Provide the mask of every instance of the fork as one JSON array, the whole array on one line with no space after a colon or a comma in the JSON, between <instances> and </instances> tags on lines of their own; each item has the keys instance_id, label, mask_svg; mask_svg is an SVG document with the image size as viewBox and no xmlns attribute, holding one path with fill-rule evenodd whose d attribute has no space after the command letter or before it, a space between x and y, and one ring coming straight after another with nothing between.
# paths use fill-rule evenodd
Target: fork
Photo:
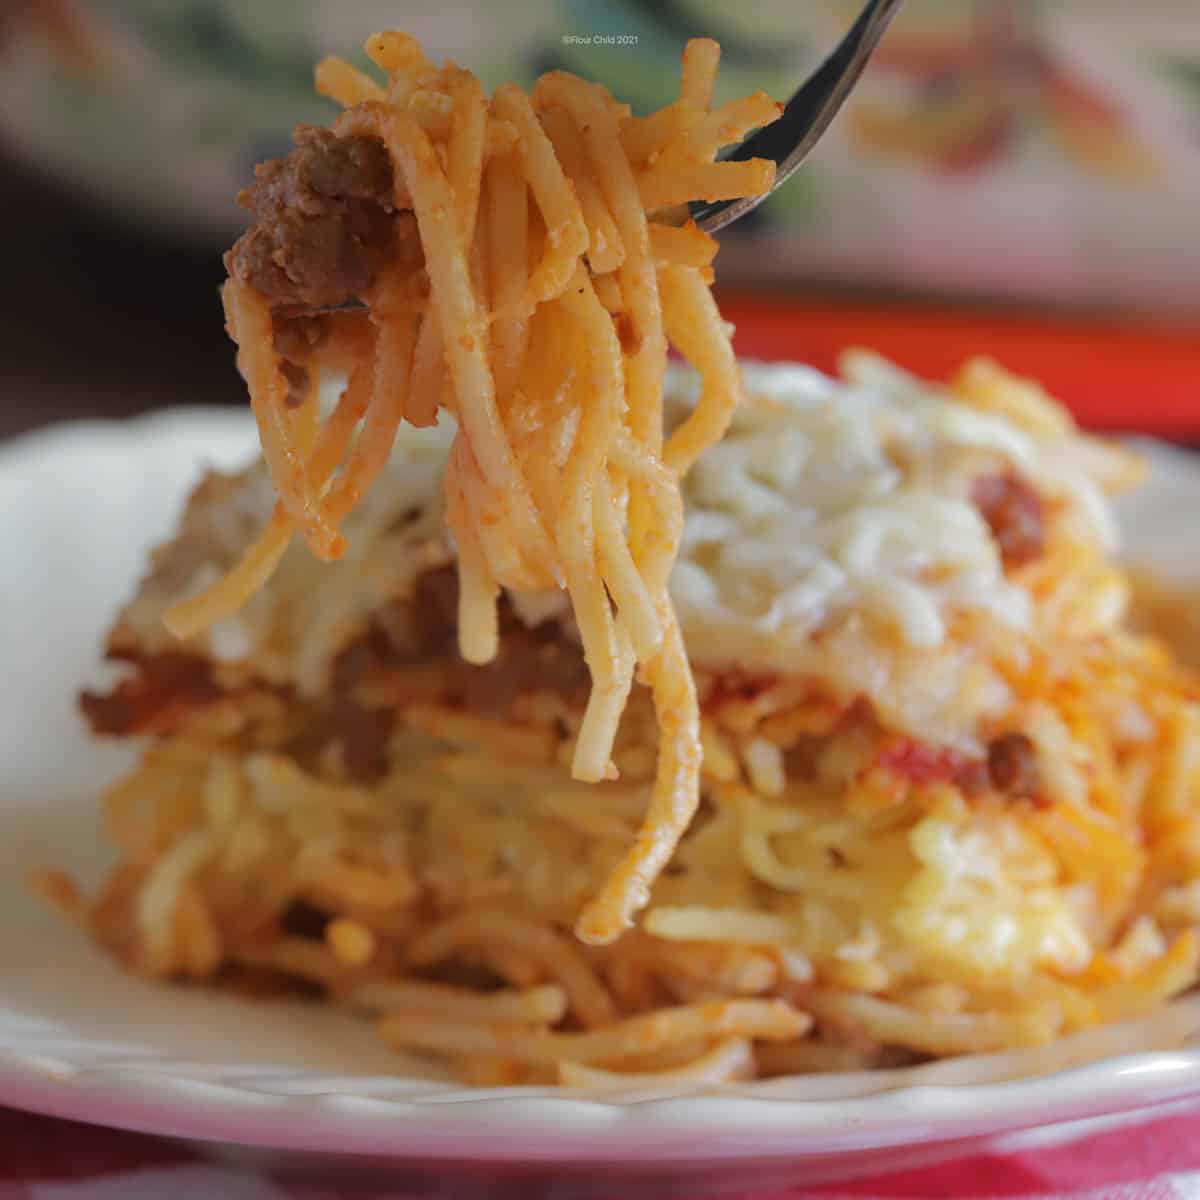
<instances>
[{"instance_id":1,"label":"fork","mask_svg":"<svg viewBox=\"0 0 1200 1200\"><path fill-rule=\"evenodd\" d=\"M692 202L688 213L704 232L715 233L757 206L789 178L823 135L856 83L902 0L869 0L840 43L789 100L779 118L748 137L723 156L721 161L740 161L752 158L765 158L776 162L776 177L771 189L766 194L716 202ZM304 309L304 315L357 310L365 306L357 299L330 309ZM288 315L302 315L298 309Z\"/></svg>"},{"instance_id":2,"label":"fork","mask_svg":"<svg viewBox=\"0 0 1200 1200\"><path fill-rule=\"evenodd\" d=\"M848 32L811 77L792 96L778 120L752 134L723 157L723 161L740 161L752 158L766 158L776 162L776 177L770 193L711 203L693 202L689 213L704 232L715 233L757 206L797 170L843 105L903 0L869 0Z\"/></svg>"}]
</instances>

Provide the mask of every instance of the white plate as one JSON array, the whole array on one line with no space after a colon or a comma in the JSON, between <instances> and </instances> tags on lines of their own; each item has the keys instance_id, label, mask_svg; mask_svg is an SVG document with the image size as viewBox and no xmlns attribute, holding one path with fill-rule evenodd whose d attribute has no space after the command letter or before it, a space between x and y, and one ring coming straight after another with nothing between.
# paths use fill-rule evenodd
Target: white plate
<instances>
[{"instance_id":1,"label":"white plate","mask_svg":"<svg viewBox=\"0 0 1200 1200\"><path fill-rule=\"evenodd\" d=\"M253 432L242 413L181 411L130 422L76 424L27 437L0 450L0 671L0 915L0 1102L90 1121L255 1147L464 1162L721 1166L751 1159L803 1160L827 1175L1007 1131L1130 1110L1200 1093L1200 999L1182 1001L1144 1022L1099 1030L1040 1051L962 1059L896 1072L798 1078L694 1092L630 1089L600 1096L544 1088L467 1090L383 1050L365 1023L311 1006L247 1001L201 989L160 986L130 977L25 892L21 878L36 863L59 863L94 883L111 859L101 834L96 794L129 762L128 750L90 744L73 704L80 682L98 680L97 653L104 628L144 565L145 550L171 529L186 490L203 466L237 464L252 454ZM1200 460L1150 446L1156 479L1124 512L1133 556L1176 573L1200 555L1181 553L1183 538L1200 539L1186 520L1200 509Z\"/></svg>"}]
</instances>

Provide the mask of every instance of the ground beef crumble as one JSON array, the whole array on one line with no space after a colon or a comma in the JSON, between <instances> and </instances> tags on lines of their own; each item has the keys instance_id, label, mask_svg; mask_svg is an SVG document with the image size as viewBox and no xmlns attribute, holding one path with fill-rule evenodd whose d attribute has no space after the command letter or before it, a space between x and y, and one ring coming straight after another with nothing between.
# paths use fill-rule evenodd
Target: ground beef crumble
<instances>
[{"instance_id":1,"label":"ground beef crumble","mask_svg":"<svg viewBox=\"0 0 1200 1200\"><path fill-rule=\"evenodd\" d=\"M1036 800L1040 792L1040 783L1034 745L1027 735L1017 732L1010 732L997 737L988 744L987 766L992 785L996 790L1014 799Z\"/></svg>"},{"instance_id":2,"label":"ground beef crumble","mask_svg":"<svg viewBox=\"0 0 1200 1200\"><path fill-rule=\"evenodd\" d=\"M990 529L1006 567L1016 567L1035 560L1041 556L1045 548L1045 516L1042 498L1032 486L1013 472L985 475L976 480L971 490L971 499Z\"/></svg>"},{"instance_id":3,"label":"ground beef crumble","mask_svg":"<svg viewBox=\"0 0 1200 1200\"><path fill-rule=\"evenodd\" d=\"M228 274L263 294L274 307L331 308L363 295L373 285L380 266L392 250L395 236L393 168L382 142L375 138L359 136L339 137L328 129L302 125L295 132L296 147L288 156L259 164L254 184L239 195L239 203L253 214L253 224L228 253L225 260Z\"/></svg>"}]
</instances>

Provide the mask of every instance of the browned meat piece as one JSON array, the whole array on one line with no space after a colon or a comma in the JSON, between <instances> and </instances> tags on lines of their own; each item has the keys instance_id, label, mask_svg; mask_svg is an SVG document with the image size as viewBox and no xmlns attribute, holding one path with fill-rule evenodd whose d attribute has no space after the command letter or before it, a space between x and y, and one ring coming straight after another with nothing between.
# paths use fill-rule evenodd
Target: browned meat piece
<instances>
[{"instance_id":1,"label":"browned meat piece","mask_svg":"<svg viewBox=\"0 0 1200 1200\"><path fill-rule=\"evenodd\" d=\"M974 482L971 499L990 528L1006 567L1016 567L1039 558L1045 549L1044 507L1040 495L1025 481L1013 473L985 475Z\"/></svg>"},{"instance_id":2,"label":"browned meat piece","mask_svg":"<svg viewBox=\"0 0 1200 1200\"><path fill-rule=\"evenodd\" d=\"M395 729L396 713L393 708L370 708L360 704L348 693L338 693L329 707L326 730L329 742L340 747L341 760L347 774L353 779L370 780L380 778L388 768L388 744Z\"/></svg>"},{"instance_id":3,"label":"browned meat piece","mask_svg":"<svg viewBox=\"0 0 1200 1200\"><path fill-rule=\"evenodd\" d=\"M306 725L289 747L303 762L334 746L347 775L357 779L378 778L388 767L388 748L401 711L414 703L433 702L481 713L505 712L519 694L551 691L582 710L590 679L580 648L554 619L529 629L503 598L500 611L501 639L496 660L479 667L460 658L457 641L458 584L454 565L428 569L417 578L412 594L377 611L366 630L347 644L336 658L325 701L306 710ZM127 661L132 671L106 693L83 692L79 701L94 733L119 736L142 734L169 736L192 717L218 703L281 692L261 680L219 678L209 660L178 650L151 654L132 651L112 654Z\"/></svg>"},{"instance_id":4,"label":"browned meat piece","mask_svg":"<svg viewBox=\"0 0 1200 1200\"><path fill-rule=\"evenodd\" d=\"M394 243L393 168L383 144L375 138L356 136L340 138L329 130L301 125L295 132L296 149L285 157L258 165L254 185L240 194L239 202L253 214L254 223L225 257L228 273L266 296L275 307L332 308L368 291Z\"/></svg>"},{"instance_id":5,"label":"browned meat piece","mask_svg":"<svg viewBox=\"0 0 1200 1200\"><path fill-rule=\"evenodd\" d=\"M987 755L987 765L992 784L995 789L1015 799L1037 799L1040 788L1035 752L1032 742L1025 734L1013 732L1001 735L990 742Z\"/></svg>"},{"instance_id":6,"label":"browned meat piece","mask_svg":"<svg viewBox=\"0 0 1200 1200\"><path fill-rule=\"evenodd\" d=\"M335 692L352 694L360 681L383 672L394 677L395 687L388 689L400 704L426 699L454 703L476 711L501 711L521 692L542 690L581 700L586 699L589 677L580 647L564 637L560 624L552 620L530 629L515 614L505 596L500 599L500 642L496 659L479 667L459 658L457 636L457 574L453 565L426 571L417 581L412 598L376 614L373 629L345 649L334 667L333 684ZM435 678L428 677L419 667L434 663L441 664Z\"/></svg>"},{"instance_id":7,"label":"browned meat piece","mask_svg":"<svg viewBox=\"0 0 1200 1200\"><path fill-rule=\"evenodd\" d=\"M220 699L222 692L212 675L211 665L203 659L184 653L163 653L135 658L136 673L124 679L107 695L85 691L80 694L80 706L93 731L99 735L126 736L168 729L184 713Z\"/></svg>"},{"instance_id":8,"label":"browned meat piece","mask_svg":"<svg viewBox=\"0 0 1200 1200\"><path fill-rule=\"evenodd\" d=\"M520 693L549 690L583 706L590 680L580 647L565 639L558 622L547 622L531 630L518 619L505 599L500 600L501 639L496 659L483 666L470 665L459 657L457 641L457 573L453 566L428 570L417 581L412 597L378 613L370 630L344 649L334 665L331 700L324 721L328 741L339 745L343 764L350 775L361 779L380 775L387 766L386 747L393 730L397 710L418 702L449 704L470 712L505 712ZM360 701L360 690L367 683L378 696L381 683L386 707L368 707Z\"/></svg>"},{"instance_id":9,"label":"browned meat piece","mask_svg":"<svg viewBox=\"0 0 1200 1200\"><path fill-rule=\"evenodd\" d=\"M427 572L419 579L403 626L388 624L391 654L401 661L444 659L456 664L452 699L476 711L505 711L517 695L533 690L548 691L582 700L587 694L589 675L580 648L565 638L559 622L551 621L530 629L517 617L505 595L500 600L500 641L496 658L484 666L469 665L459 657L457 635L458 581L456 569L449 566Z\"/></svg>"}]
</instances>

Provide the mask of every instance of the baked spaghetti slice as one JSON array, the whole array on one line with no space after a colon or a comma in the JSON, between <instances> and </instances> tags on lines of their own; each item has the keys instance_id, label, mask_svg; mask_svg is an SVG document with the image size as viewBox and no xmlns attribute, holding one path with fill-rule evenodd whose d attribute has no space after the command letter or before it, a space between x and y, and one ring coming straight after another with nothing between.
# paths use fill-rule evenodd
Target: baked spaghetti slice
<instances>
[{"instance_id":1,"label":"baked spaghetti slice","mask_svg":"<svg viewBox=\"0 0 1200 1200\"><path fill-rule=\"evenodd\" d=\"M700 811L653 889L637 926L608 945L585 945L573 933L579 914L635 840L657 765L658 722L645 684L635 683L612 749L618 778L585 784L569 770L591 684L568 599L556 588L503 597L494 660L471 666L458 653L456 562L438 487L455 428L402 429L376 485L342 526L347 545L341 561L322 565L297 543L240 613L180 644L161 626L164 609L221 577L257 535L276 500L263 467L205 478L107 642L125 678L82 704L98 734L149 739L141 765L105 801L120 862L99 894L86 899L53 872L39 883L129 969L161 978L290 984L370 1016L390 1046L434 1054L472 1081L593 1083L628 1074L709 1080L873 1065L1022 1046L1148 1010L1194 983L1200 910L1200 691L1158 642L1128 631L1109 495L1136 482L1140 467L1125 451L1084 436L1040 390L978 360L942 389L861 353L847 356L838 383L799 366L745 367L747 398L724 441L702 455L683 485L687 513L671 590L699 695L703 754ZM697 397L694 376L669 375L667 423L683 421Z\"/></svg>"}]
</instances>

